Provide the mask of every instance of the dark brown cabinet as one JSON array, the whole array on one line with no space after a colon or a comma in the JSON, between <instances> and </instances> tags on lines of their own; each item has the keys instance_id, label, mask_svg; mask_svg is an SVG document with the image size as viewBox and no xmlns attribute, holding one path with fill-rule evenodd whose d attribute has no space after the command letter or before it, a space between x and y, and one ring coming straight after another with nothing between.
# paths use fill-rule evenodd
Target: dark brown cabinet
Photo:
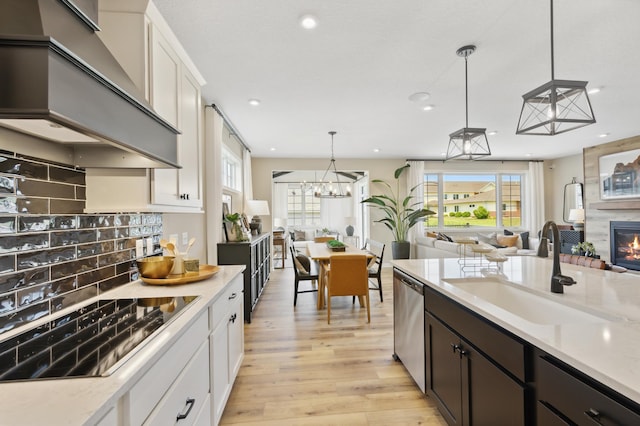
<instances>
[{"instance_id":1,"label":"dark brown cabinet","mask_svg":"<svg viewBox=\"0 0 640 426\"><path fill-rule=\"evenodd\" d=\"M236 242L218 243L217 247L218 257L218 265L245 265L244 278L244 320L251 323L252 313L265 286L269 278L271 267L271 234L262 234L257 236L252 236L251 240L247 242Z\"/></svg>"},{"instance_id":2,"label":"dark brown cabinet","mask_svg":"<svg viewBox=\"0 0 640 426\"><path fill-rule=\"evenodd\" d=\"M434 398L442 415L450 425L523 425L531 424L531 410L528 405L529 385L525 383L525 353L526 349L520 341L516 340L467 311L461 306L432 290L426 288L425 293L426 321L425 330L427 393ZM492 352L499 358L504 358L507 365L513 365L515 371L511 371L491 357ZM504 357L504 352L511 352L508 356Z\"/></svg>"},{"instance_id":3,"label":"dark brown cabinet","mask_svg":"<svg viewBox=\"0 0 640 426\"><path fill-rule=\"evenodd\" d=\"M640 406L636 403L625 398L577 371L546 354L541 354L536 357L537 395L537 413L539 425L562 425L567 424L574 425L640 425Z\"/></svg>"}]
</instances>

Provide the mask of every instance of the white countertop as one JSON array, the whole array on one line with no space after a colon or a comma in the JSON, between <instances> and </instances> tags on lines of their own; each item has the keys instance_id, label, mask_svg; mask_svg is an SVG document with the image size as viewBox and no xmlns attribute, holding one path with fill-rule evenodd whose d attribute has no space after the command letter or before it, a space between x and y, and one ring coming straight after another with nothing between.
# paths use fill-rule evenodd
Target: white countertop
<instances>
[{"instance_id":1,"label":"white countertop","mask_svg":"<svg viewBox=\"0 0 640 426\"><path fill-rule=\"evenodd\" d=\"M228 283L244 270L244 266L220 266L221 270L210 279L185 285L159 286L146 285L140 281L136 281L86 301L88 303L101 299L125 298L202 296L195 300L155 336L146 340L130 359L108 377L95 377L0 383L0 425L71 425L94 424L104 416L110 407L136 383L161 355L168 348L176 341L184 327L188 327L210 304L220 296ZM26 330L49 320L54 316L43 318L30 324ZM21 327L1 337L8 338L25 330ZM74 307L60 312L55 317L78 308Z\"/></svg>"},{"instance_id":2,"label":"white countertop","mask_svg":"<svg viewBox=\"0 0 640 426\"><path fill-rule=\"evenodd\" d=\"M480 277L487 274L480 268L461 268L457 259L394 260L392 264L396 267L509 331L640 404L640 276L632 273L617 273L561 263L562 274L570 276L577 281L576 285L564 287L564 294L550 293L550 282L552 266L551 258L544 259L533 256L515 256L509 258L504 264L499 278L541 293L546 297L571 305L583 307L621 318L617 320L580 324L576 323L543 325L527 321L445 281L446 279Z\"/></svg>"}]
</instances>

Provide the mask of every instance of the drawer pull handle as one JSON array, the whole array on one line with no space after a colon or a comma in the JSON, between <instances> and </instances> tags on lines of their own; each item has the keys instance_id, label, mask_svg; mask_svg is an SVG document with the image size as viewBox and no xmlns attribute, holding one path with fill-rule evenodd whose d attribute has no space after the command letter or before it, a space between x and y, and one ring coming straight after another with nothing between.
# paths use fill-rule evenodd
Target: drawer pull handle
<instances>
[{"instance_id":1,"label":"drawer pull handle","mask_svg":"<svg viewBox=\"0 0 640 426\"><path fill-rule=\"evenodd\" d=\"M595 424L602 425L601 421L600 414L596 409L590 408L589 410L585 411L584 410L584 414L590 418Z\"/></svg>"},{"instance_id":2,"label":"drawer pull handle","mask_svg":"<svg viewBox=\"0 0 640 426\"><path fill-rule=\"evenodd\" d=\"M182 413L179 413L176 418L176 420L181 420L187 418L194 405L196 399L192 398L187 398L185 406L187 407L186 412Z\"/></svg>"},{"instance_id":3,"label":"drawer pull handle","mask_svg":"<svg viewBox=\"0 0 640 426\"><path fill-rule=\"evenodd\" d=\"M231 300L236 298L237 296L237 292L236 294L235 292L231 294L228 298L228 300Z\"/></svg>"},{"instance_id":4,"label":"drawer pull handle","mask_svg":"<svg viewBox=\"0 0 640 426\"><path fill-rule=\"evenodd\" d=\"M235 321L237 318L237 314L235 313L229 318L229 322L235 323Z\"/></svg>"}]
</instances>

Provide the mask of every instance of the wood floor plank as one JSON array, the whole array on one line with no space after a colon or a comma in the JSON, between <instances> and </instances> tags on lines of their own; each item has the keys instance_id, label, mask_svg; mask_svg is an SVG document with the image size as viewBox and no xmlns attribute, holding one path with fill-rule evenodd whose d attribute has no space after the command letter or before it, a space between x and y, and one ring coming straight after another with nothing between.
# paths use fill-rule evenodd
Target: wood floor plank
<instances>
[{"instance_id":1,"label":"wood floor plank","mask_svg":"<svg viewBox=\"0 0 640 426\"><path fill-rule=\"evenodd\" d=\"M366 323L366 309L352 303L351 297L336 297L332 299L331 324L327 324L327 310L316 310L317 293L299 294L297 306L293 307L293 273L289 262L286 268L273 271L255 311L251 324L245 324L245 357L221 421L223 425L405 425L446 426L432 401L421 393L401 363L393 361L393 309L391 268L384 268L383 283L385 302L380 302L377 291L371 291L371 323Z\"/></svg>"}]
</instances>

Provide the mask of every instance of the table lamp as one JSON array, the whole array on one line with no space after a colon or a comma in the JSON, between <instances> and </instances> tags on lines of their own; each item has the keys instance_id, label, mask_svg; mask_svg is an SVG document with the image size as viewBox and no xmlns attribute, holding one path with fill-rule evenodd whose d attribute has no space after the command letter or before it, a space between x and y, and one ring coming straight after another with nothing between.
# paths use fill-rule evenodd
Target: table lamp
<instances>
[{"instance_id":1,"label":"table lamp","mask_svg":"<svg viewBox=\"0 0 640 426\"><path fill-rule=\"evenodd\" d=\"M584 209L571 209L569 213L568 221L573 222L573 225L574 229L579 230L583 230L584 228L585 213Z\"/></svg>"},{"instance_id":2,"label":"table lamp","mask_svg":"<svg viewBox=\"0 0 640 426\"><path fill-rule=\"evenodd\" d=\"M256 235L262 233L262 220L260 216L266 216L270 215L268 203L266 200L246 200L245 211L246 215L252 216L252 220L250 224L250 228L253 234Z\"/></svg>"}]
</instances>

